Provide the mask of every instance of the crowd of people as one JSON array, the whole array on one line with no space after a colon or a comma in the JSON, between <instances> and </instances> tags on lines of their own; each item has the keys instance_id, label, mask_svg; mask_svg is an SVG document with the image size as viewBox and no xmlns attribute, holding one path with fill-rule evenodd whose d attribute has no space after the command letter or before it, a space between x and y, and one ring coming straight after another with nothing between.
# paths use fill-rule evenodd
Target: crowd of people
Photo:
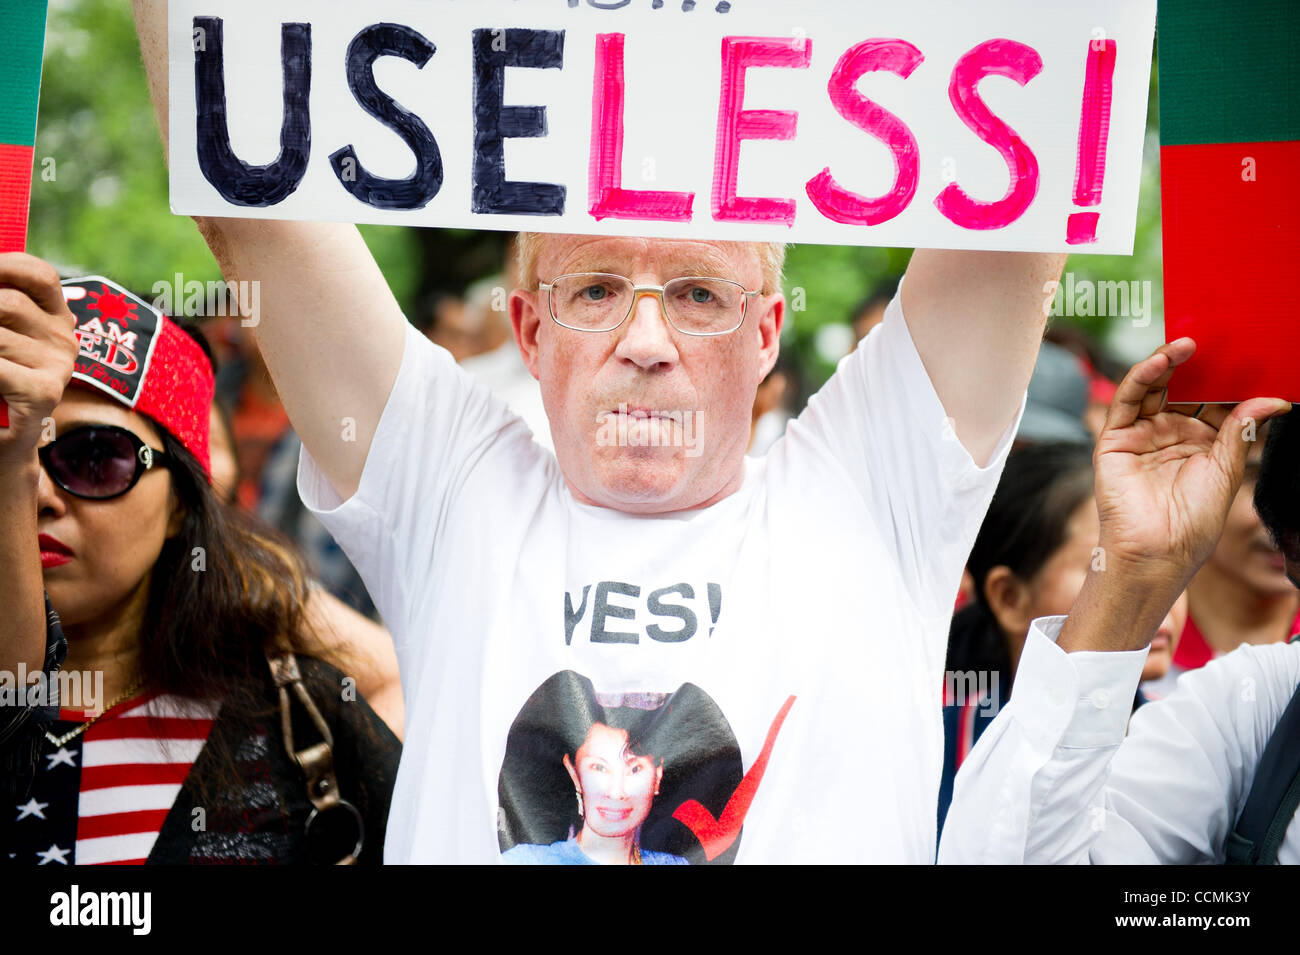
<instances>
[{"instance_id":1,"label":"crowd of people","mask_svg":"<svg viewBox=\"0 0 1300 955\"><path fill-rule=\"evenodd\" d=\"M34 497L52 654L66 635L64 670L105 674L99 711L62 708L31 751L9 744L9 766L25 797L4 838L11 860L76 863L379 861L403 728L403 704L390 633L326 588L310 561L311 541L260 516L256 501L283 492L275 469L255 469L268 432L242 433L238 390L228 405L220 399L218 348L231 341L229 322L205 328L161 317L155 353L134 406L99 389L87 354L49 416L58 437L41 445ZM1090 573L1105 570L1088 403L1098 389L1088 359L1048 341L1041 347L1012 447L968 554L948 636L943 699L944 750L936 819L942 833L958 772L983 734L1010 703L1019 664L1037 620L1070 613ZM1239 645L1284 644L1300 627L1300 598L1273 535L1284 536L1286 506L1258 491L1267 423L1249 446L1242 479L1209 557L1169 607L1150 641L1130 709L1171 694L1179 675L1205 666ZM631 728L653 726L664 736L664 698L652 705L600 704L589 681L582 681L578 731L565 728L568 742L516 741L502 771L502 807L522 798L529 758L516 750L549 746L576 790L578 811L540 844L512 829L501 856L507 864L614 861L622 855L645 864L686 863L686 856L640 846L642 828L662 782L665 765ZM81 335L92 313L52 298L84 285L95 291L100 315L114 295L122 308L147 309L145 301L105 282L60 281L45 264L13 256L3 264L5 283L29 293L23 308L7 312L14 330L70 307ZM293 740L316 735L328 739L343 826L306 825L317 806ZM778 365L755 391L749 456L764 456L805 409L764 392ZM276 657L284 652L301 661L296 674L312 702L282 730ZM524 418L542 404L519 387L502 395L501 377L484 384ZM1225 839L1196 847L1212 860L1236 822L1231 803L1213 807ZM539 689L562 724L574 720L555 699L577 676ZM237 339L236 357L267 375L255 346ZM1273 468L1288 467L1285 430L1274 427ZM782 427L760 444L757 422L778 408ZM1276 499L1291 494L1295 480L1275 471L1267 485ZM212 807L211 825L197 830L186 824L196 807ZM274 388L264 388L265 418L283 418ZM346 672L355 683L357 707L340 706ZM497 321L480 290L478 323ZM38 752L45 758L33 775L18 764ZM730 786L742 775L737 751L728 762ZM325 733L310 715L317 700L325 707ZM186 568L196 552L205 554L202 576ZM459 355L463 367L487 352L468 348ZM1266 528L1255 505L1256 495L1275 523ZM1178 846L1167 861L1190 861L1187 846ZM673 829L672 817L662 814L657 828ZM440 321L423 330L436 343ZM1245 800L1244 780L1229 796ZM270 783L254 793L250 777Z\"/></svg>"},{"instance_id":2,"label":"crowd of people","mask_svg":"<svg viewBox=\"0 0 1300 955\"><path fill-rule=\"evenodd\" d=\"M519 234L501 271L408 321L353 226L198 218L228 281L260 281L263 317L252 335L231 320L196 329L105 279L66 278L29 255L0 256L0 388L10 419L0 438L0 558L12 599L0 624L0 670L97 679L88 705L26 696L0 711L3 856L12 864L450 862L672 864L751 862L1300 862L1300 830L1286 828L1300 798L1300 642L1300 427L1278 397L1184 408L1167 404L1167 384L1196 345L1174 340L1115 380L1094 343L1042 324L1041 288L1060 274L1064 256L917 250L898 289L871 298L849 318L859 343L806 405L798 369L781 361L783 245ZM141 45L159 115L168 109L163 6L137 3ZM855 793L856 819L843 823L842 793Z\"/></svg>"}]
</instances>

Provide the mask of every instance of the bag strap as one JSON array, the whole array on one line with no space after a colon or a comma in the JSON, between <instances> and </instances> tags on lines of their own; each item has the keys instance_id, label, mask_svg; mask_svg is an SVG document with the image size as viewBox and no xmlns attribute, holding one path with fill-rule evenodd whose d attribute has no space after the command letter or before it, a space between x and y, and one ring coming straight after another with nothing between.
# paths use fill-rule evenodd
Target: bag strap
<instances>
[{"instance_id":1,"label":"bag strap","mask_svg":"<svg viewBox=\"0 0 1300 955\"><path fill-rule=\"evenodd\" d=\"M330 729L303 682L294 653L284 652L266 655L278 694L282 731L286 752L302 771L306 780L307 795L314 807L306 823L306 831L309 836L314 822L322 813L334 810L350 811L358 830L355 849L335 864L343 865L355 864L363 846L364 826L360 812L349 802L342 798L333 763L333 737ZM290 689L305 709L322 738L321 742L296 751L293 735L291 713L292 705Z\"/></svg>"},{"instance_id":2,"label":"bag strap","mask_svg":"<svg viewBox=\"0 0 1300 955\"><path fill-rule=\"evenodd\" d=\"M1300 687L1299 685L1274 730L1258 763L1251 789L1237 823L1226 844L1226 864L1275 864L1280 846L1300 804Z\"/></svg>"}]
</instances>

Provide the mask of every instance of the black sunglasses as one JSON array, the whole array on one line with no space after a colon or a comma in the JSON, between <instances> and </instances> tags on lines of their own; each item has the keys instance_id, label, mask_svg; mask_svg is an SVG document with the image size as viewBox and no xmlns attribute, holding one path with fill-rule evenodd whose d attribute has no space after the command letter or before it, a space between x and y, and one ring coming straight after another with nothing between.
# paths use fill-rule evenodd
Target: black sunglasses
<instances>
[{"instance_id":1,"label":"black sunglasses","mask_svg":"<svg viewBox=\"0 0 1300 955\"><path fill-rule=\"evenodd\" d=\"M123 495L133 488L143 474L157 465L167 465L166 451L149 447L136 434L122 427L106 425L89 425L75 428L38 450L39 460L54 483L71 495L84 499L107 500Z\"/></svg>"}]
</instances>

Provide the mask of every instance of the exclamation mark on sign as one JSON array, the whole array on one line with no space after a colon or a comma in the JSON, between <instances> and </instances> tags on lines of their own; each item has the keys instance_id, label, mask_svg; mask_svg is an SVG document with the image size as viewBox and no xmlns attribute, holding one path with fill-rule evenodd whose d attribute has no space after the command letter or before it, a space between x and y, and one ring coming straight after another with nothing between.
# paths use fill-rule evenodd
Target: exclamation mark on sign
<instances>
[{"instance_id":1,"label":"exclamation mark on sign","mask_svg":"<svg viewBox=\"0 0 1300 955\"><path fill-rule=\"evenodd\" d=\"M716 583L709 583L707 589L712 624L715 625L710 627L709 634L711 636L719 618L721 605L722 594L720 585Z\"/></svg>"},{"instance_id":2,"label":"exclamation mark on sign","mask_svg":"<svg viewBox=\"0 0 1300 955\"><path fill-rule=\"evenodd\" d=\"M1100 205L1104 180L1112 91L1112 83L1116 57L1116 44L1114 40L1097 38L1090 41L1079 131L1076 173L1073 200L1076 205L1087 207ZM1099 212L1078 212L1070 215L1067 221L1067 245L1095 243Z\"/></svg>"}]
</instances>

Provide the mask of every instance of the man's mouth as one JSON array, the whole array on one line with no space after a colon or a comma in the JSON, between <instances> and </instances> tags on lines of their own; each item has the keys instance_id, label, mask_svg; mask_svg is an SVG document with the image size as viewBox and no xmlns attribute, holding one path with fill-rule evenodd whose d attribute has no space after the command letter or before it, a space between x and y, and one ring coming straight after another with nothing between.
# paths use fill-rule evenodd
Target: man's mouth
<instances>
[{"instance_id":1,"label":"man's mouth","mask_svg":"<svg viewBox=\"0 0 1300 955\"><path fill-rule=\"evenodd\" d=\"M617 408L611 409L606 413L625 416L633 420L651 420L656 419L669 420L679 424L683 421L683 412L676 410L664 410L645 406L620 404Z\"/></svg>"}]
</instances>

